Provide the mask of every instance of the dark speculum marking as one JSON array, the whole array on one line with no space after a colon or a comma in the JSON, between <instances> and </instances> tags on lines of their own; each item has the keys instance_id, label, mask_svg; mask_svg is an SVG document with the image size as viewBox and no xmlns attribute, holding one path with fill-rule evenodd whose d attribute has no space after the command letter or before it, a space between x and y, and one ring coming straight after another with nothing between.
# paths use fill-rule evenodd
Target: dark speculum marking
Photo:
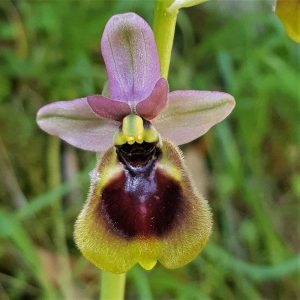
<instances>
[{"instance_id":1,"label":"dark speculum marking","mask_svg":"<svg viewBox=\"0 0 300 300\"><path fill-rule=\"evenodd\" d=\"M181 188L178 182L170 177L164 172L157 168L157 163L160 159L161 154L160 150L155 143L142 143L144 144L123 145L116 149L120 162L124 165L124 170L118 177L113 179L102 191L102 199L100 202L100 208L112 230L126 238L131 238L139 236L145 237L152 236L161 236L169 232L175 223L183 197Z\"/></svg>"}]
</instances>

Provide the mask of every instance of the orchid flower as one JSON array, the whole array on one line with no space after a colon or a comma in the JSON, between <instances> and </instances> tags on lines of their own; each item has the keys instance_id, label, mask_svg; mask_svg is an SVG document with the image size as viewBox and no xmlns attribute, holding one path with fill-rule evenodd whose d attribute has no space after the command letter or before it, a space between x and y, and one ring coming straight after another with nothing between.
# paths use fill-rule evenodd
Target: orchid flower
<instances>
[{"instance_id":1,"label":"orchid flower","mask_svg":"<svg viewBox=\"0 0 300 300\"><path fill-rule=\"evenodd\" d=\"M169 92L167 80L161 77L159 59L153 32L147 23L140 17L132 12L113 16L108 22L104 30L101 42L101 50L107 70L109 88L107 95L93 95L69 101L62 101L49 104L41 108L37 115L38 125L47 133L58 136L73 146L90 151L104 152L93 173L88 199L75 225L75 242L85 257L99 268L114 273L125 273L137 262L146 269L151 269L158 261L167 268L176 268L184 265L195 258L207 242L212 229L212 217L207 201L200 196L193 185L184 163L182 154L176 145L188 143L207 132L212 126L221 121L232 111L235 101L231 95L220 92L181 90Z\"/></svg>"},{"instance_id":2,"label":"orchid flower","mask_svg":"<svg viewBox=\"0 0 300 300\"><path fill-rule=\"evenodd\" d=\"M282 22L284 26L286 31L291 39L298 43L300 43L300 0L275 0L275 12Z\"/></svg>"}]
</instances>

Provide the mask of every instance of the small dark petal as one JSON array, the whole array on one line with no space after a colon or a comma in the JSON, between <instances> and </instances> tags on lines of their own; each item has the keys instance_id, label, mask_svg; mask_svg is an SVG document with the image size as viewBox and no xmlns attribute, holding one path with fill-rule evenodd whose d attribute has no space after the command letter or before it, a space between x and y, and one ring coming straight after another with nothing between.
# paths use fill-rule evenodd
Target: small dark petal
<instances>
[{"instance_id":1,"label":"small dark petal","mask_svg":"<svg viewBox=\"0 0 300 300\"><path fill-rule=\"evenodd\" d=\"M149 96L145 99L137 104L136 107L137 114L148 120L151 120L155 118L165 107L167 104L169 87L168 89L168 82L164 78L160 78L156 83L156 84L153 90Z\"/></svg>"},{"instance_id":2,"label":"small dark petal","mask_svg":"<svg viewBox=\"0 0 300 300\"><path fill-rule=\"evenodd\" d=\"M120 101L116 101L101 95L93 95L87 97L87 101L90 107L93 111L94 113L100 117L117 121L121 122L123 118L131 112L130 108L128 104Z\"/></svg>"}]
</instances>

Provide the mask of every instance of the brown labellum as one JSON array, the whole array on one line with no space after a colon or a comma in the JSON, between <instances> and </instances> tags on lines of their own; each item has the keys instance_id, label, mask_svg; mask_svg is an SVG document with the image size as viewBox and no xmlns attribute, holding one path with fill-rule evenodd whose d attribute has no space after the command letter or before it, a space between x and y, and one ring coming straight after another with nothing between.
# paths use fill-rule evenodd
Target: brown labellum
<instances>
[{"instance_id":1,"label":"brown labellum","mask_svg":"<svg viewBox=\"0 0 300 300\"><path fill-rule=\"evenodd\" d=\"M125 144L117 149L118 159L123 164L124 170L115 178L103 188L102 196L102 201L99 201L99 207L100 213L104 215L116 232L126 238L157 236L162 236L170 231L180 214L180 206L183 199L182 190L179 182L170 176L162 169L157 166L162 154L156 143L144 143L131 145Z\"/></svg>"},{"instance_id":2,"label":"brown labellum","mask_svg":"<svg viewBox=\"0 0 300 300\"><path fill-rule=\"evenodd\" d=\"M126 144L110 148L98 163L97 170L100 179L92 183L89 198L76 223L75 230L75 237L77 245L86 257L100 268L109 271L117 273L125 272L136 263L151 266L158 260L165 266L169 268L176 268L189 262L198 254L206 243L210 234L212 224L210 211L207 202L201 198L191 183L178 148L163 139L163 142Z\"/></svg>"}]
</instances>

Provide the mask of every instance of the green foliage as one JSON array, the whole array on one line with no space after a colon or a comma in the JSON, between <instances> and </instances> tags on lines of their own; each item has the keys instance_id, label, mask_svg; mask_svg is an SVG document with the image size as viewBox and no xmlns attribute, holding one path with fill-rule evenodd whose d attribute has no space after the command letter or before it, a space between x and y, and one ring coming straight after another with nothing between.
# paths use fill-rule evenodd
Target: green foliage
<instances>
[{"instance_id":1,"label":"green foliage","mask_svg":"<svg viewBox=\"0 0 300 300\"><path fill-rule=\"evenodd\" d=\"M169 76L171 89L202 89L227 91L235 96L237 103L234 113L223 123L214 128L204 137L184 147L186 154L192 149L197 151L197 159L205 162L205 172L194 178L196 184L206 180L210 183L204 191L211 204L215 219L214 234L209 244L195 261L180 270L168 270L158 267L148 273L137 267L129 272L126 296L131 299L296 299L299 286L300 259L299 254L299 201L300 197L299 150L300 133L299 46L290 41L278 20L264 1L253 1L253 7L236 6L234 1L213 1L199 7L187 9L180 12ZM0 4L0 218L0 299L19 299L24 298L59 299L76 294L78 298L97 298L99 288L98 271L81 257L73 242L73 224L83 204L88 188L88 172L96 161L93 154L75 151L63 143L53 154L50 139L35 125L35 115L38 108L45 103L59 99L70 99L100 92L106 79L105 69L99 54L99 39L105 23L112 14L134 10L151 22L153 13L153 1L18 1L2 0ZM61 161L61 174L55 174L55 158ZM55 186L52 179L57 175L63 181Z\"/></svg>"}]
</instances>

